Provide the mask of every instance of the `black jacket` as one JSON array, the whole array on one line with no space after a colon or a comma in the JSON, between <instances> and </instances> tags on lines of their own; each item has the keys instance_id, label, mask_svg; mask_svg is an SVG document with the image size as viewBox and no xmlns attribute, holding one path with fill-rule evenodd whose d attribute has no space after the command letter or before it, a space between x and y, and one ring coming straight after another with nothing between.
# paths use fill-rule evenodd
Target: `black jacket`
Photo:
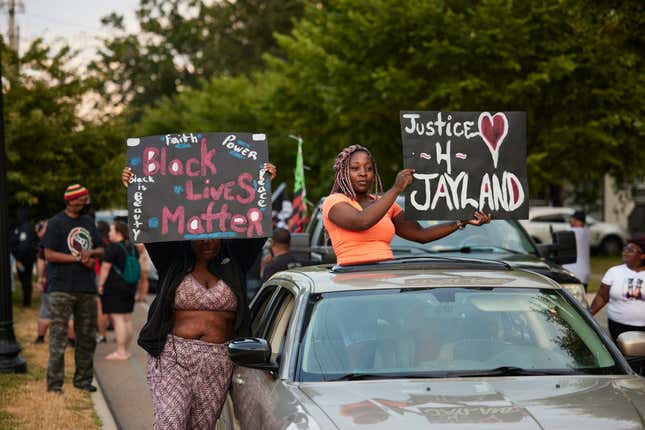
<instances>
[{"instance_id":1,"label":"black jacket","mask_svg":"<svg viewBox=\"0 0 645 430\"><path fill-rule=\"evenodd\" d=\"M9 249L16 259L25 265L31 265L36 261L38 247L37 246L37 238L34 225L31 221L25 221L18 225L12 232L9 239Z\"/></svg>"},{"instance_id":2,"label":"black jacket","mask_svg":"<svg viewBox=\"0 0 645 430\"><path fill-rule=\"evenodd\" d=\"M189 241L182 242L162 242L146 244L146 248L159 274L159 290L149 309L148 318L139 335L137 343L152 356L157 357L161 354L174 321L174 305L176 289L186 275L192 271L195 260L195 254ZM261 251L266 238L256 239L223 239L221 251L218 258L209 263L209 270L227 284L235 294L238 302L236 316L234 324L234 335L237 337L250 336L250 319L246 291L246 274L257 256Z\"/></svg>"}]
</instances>

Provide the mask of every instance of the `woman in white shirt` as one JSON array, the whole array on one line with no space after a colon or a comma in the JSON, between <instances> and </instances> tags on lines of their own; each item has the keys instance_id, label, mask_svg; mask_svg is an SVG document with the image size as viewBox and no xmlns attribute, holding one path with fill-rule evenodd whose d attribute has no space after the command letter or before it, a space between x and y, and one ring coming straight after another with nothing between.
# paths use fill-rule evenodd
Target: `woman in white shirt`
<instances>
[{"instance_id":1,"label":"woman in white shirt","mask_svg":"<svg viewBox=\"0 0 645 430\"><path fill-rule=\"evenodd\" d=\"M600 287L591 305L591 312L594 316L608 302L608 327L614 342L620 334L627 331L645 331L645 246L639 242L628 241L623 250L623 260L624 264L610 268L602 278Z\"/></svg>"}]
</instances>

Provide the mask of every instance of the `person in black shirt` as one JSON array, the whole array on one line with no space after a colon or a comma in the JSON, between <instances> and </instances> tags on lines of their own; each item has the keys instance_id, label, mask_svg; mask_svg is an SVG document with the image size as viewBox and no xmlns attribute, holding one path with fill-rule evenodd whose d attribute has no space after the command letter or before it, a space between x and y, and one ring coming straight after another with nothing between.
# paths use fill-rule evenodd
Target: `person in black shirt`
<instances>
[{"instance_id":1,"label":"person in black shirt","mask_svg":"<svg viewBox=\"0 0 645 430\"><path fill-rule=\"evenodd\" d=\"M96 299L95 258L103 256L103 245L93 220L87 213L90 202L89 191L81 185L75 184L68 186L64 195L66 209L49 220L46 232L41 243L47 262L47 279L52 310L50 326L49 362L47 372L47 389L52 392L61 393L64 380L64 352L67 341L67 325L70 315L74 314L76 337L74 386L85 391L96 392L96 387L91 384L93 377L93 357L96 345L97 304Z\"/></svg>"},{"instance_id":2,"label":"person in black shirt","mask_svg":"<svg viewBox=\"0 0 645 430\"><path fill-rule=\"evenodd\" d=\"M271 241L271 253L268 259L264 261L265 265L262 272L262 284L275 273L295 267L300 267L301 265L290 251L290 243L291 237L289 231L283 228L278 228L274 230Z\"/></svg>"},{"instance_id":3,"label":"person in black shirt","mask_svg":"<svg viewBox=\"0 0 645 430\"><path fill-rule=\"evenodd\" d=\"M137 283L129 284L124 279L125 266L128 255L134 255L138 258L136 247L129 241L129 230L127 224L116 220L111 226L109 232L110 243L106 246L100 272L98 286L103 312L112 317L116 339L117 347L115 351L106 356L106 360L128 360L131 355L128 351L129 344L133 338L133 328L131 317L134 308Z\"/></svg>"},{"instance_id":4,"label":"person in black shirt","mask_svg":"<svg viewBox=\"0 0 645 430\"><path fill-rule=\"evenodd\" d=\"M23 208L18 210L18 222L9 239L9 247L16 261L16 266L23 293L23 307L28 307L31 305L33 268L37 255L37 240L34 225L30 218L29 209Z\"/></svg>"}]
</instances>

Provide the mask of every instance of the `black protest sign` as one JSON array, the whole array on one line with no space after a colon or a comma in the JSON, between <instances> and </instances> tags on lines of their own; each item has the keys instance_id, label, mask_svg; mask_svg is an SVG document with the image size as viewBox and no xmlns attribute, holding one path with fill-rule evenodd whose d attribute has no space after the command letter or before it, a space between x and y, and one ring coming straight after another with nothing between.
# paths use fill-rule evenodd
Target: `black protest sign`
<instances>
[{"instance_id":1,"label":"black protest sign","mask_svg":"<svg viewBox=\"0 0 645 430\"><path fill-rule=\"evenodd\" d=\"M453 112L431 111L402 111L400 116L403 147L404 167L415 169L413 183L405 189L406 200L405 217L411 219L471 219L477 210L492 214L493 218L512 219L526 219L528 215L528 191L526 161L526 117L524 112Z\"/></svg>"},{"instance_id":2,"label":"black protest sign","mask_svg":"<svg viewBox=\"0 0 645 430\"><path fill-rule=\"evenodd\" d=\"M270 235L272 230L270 184L269 175L262 167L269 157L265 134L239 133L182 133L126 139L128 165L132 168L134 176L128 187L129 226L131 230L131 239L137 242L150 242L221 238L239 238L262 237Z\"/></svg>"}]
</instances>

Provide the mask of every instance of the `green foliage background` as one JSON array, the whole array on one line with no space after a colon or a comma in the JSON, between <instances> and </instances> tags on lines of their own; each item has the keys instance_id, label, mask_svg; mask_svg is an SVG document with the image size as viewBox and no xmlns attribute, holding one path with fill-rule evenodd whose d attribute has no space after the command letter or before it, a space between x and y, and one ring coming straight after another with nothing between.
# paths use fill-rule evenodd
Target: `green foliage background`
<instances>
[{"instance_id":1,"label":"green foliage background","mask_svg":"<svg viewBox=\"0 0 645 430\"><path fill-rule=\"evenodd\" d=\"M643 142L645 110L645 11L640 0L608 2L585 0L417 0L251 1L221 2L141 0L138 15L143 34L125 34L120 16L112 15L103 22L121 31L105 42L100 59L93 63L87 76L56 70L48 72L65 74L66 85L20 83L5 91L9 142L11 205L36 204L44 208L57 207L64 185L76 176L96 190L94 201L101 205L121 205L117 171L123 162L123 142L126 137L185 131L265 131L269 136L271 160L279 166L279 179L292 183L297 143L287 135L303 136L308 195L313 201L330 190L334 156L345 146L358 142L373 150L386 186L402 166L399 121L399 110L526 110L530 192L533 197L548 195L567 181L580 187L592 201L606 172L625 182L644 176ZM90 123L74 115L81 95L90 90L101 97L96 109L118 113ZM49 51L39 53L51 69L57 54ZM44 170L42 175L33 176L34 166Z\"/></svg>"}]
</instances>

